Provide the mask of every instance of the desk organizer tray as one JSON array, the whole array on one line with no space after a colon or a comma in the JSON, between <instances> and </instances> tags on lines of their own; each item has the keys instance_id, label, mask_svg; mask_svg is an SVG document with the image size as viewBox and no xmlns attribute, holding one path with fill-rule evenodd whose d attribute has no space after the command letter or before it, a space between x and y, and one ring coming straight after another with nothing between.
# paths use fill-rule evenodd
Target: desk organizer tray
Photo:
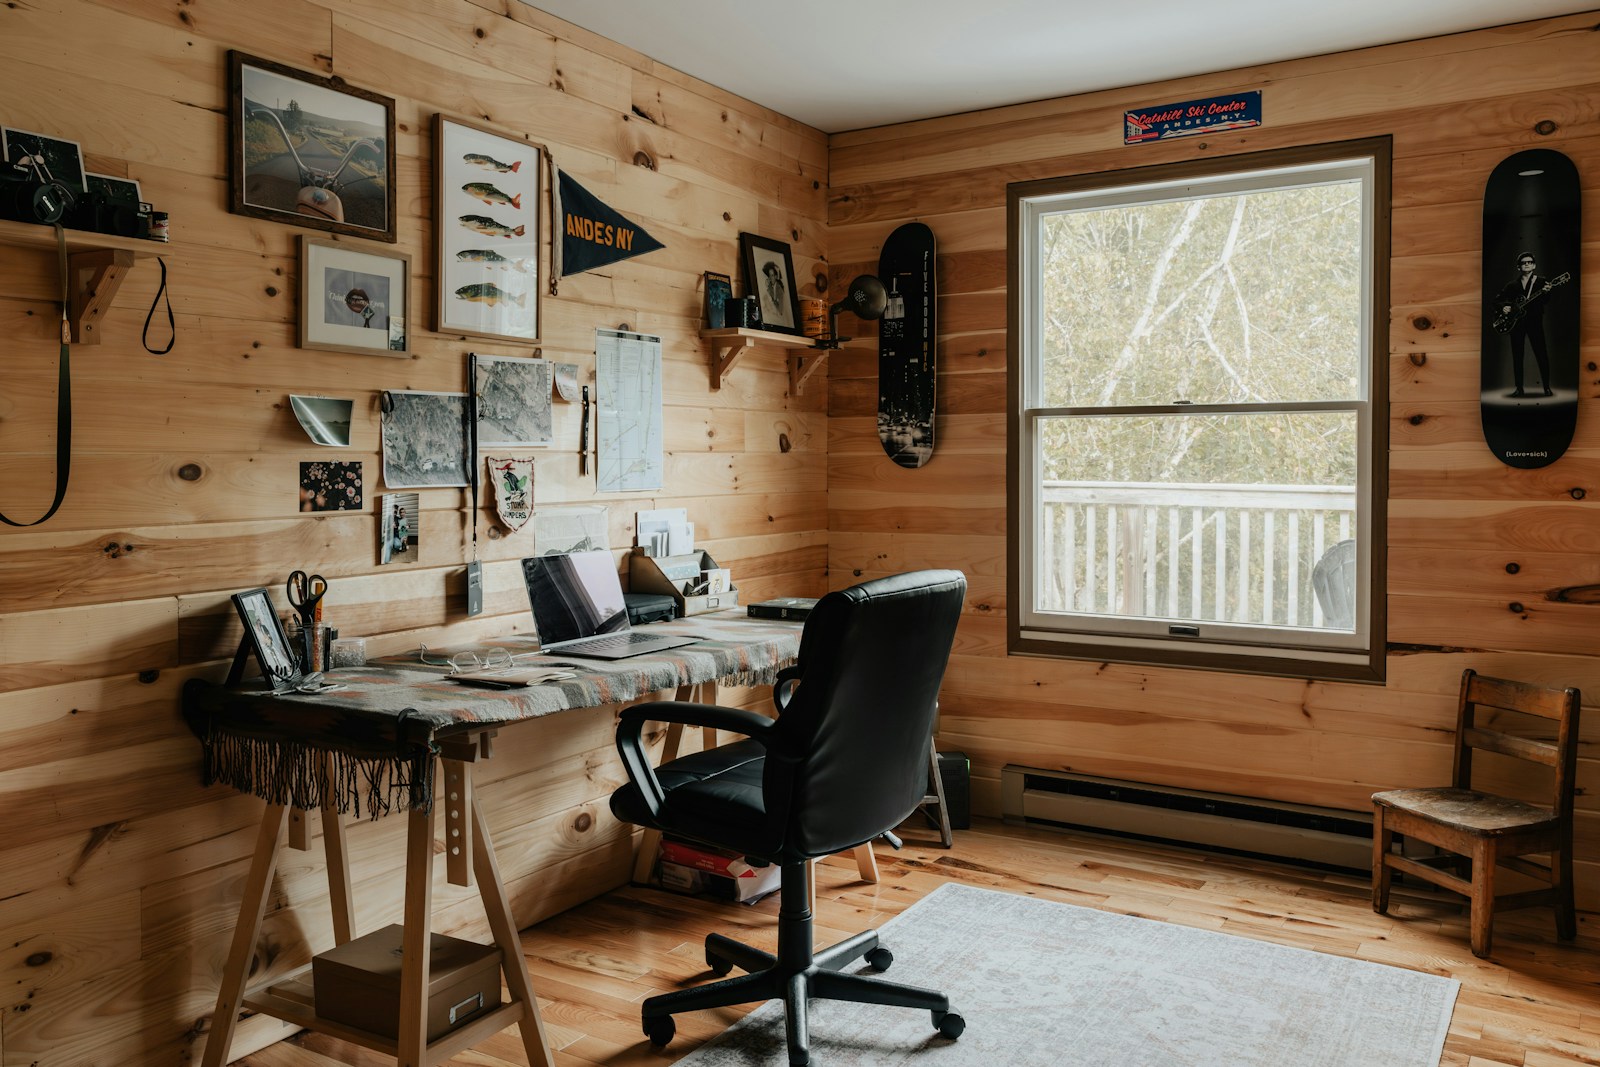
<instances>
[{"instance_id":1,"label":"desk organizer tray","mask_svg":"<svg viewBox=\"0 0 1600 1067\"><path fill-rule=\"evenodd\" d=\"M636 593L658 593L672 596L677 604L679 618L738 607L738 588L731 586L725 593L688 595L682 591L685 583L699 578L704 571L719 569L717 562L705 550L664 557L650 557L640 548L634 548L629 561L630 591Z\"/></svg>"}]
</instances>

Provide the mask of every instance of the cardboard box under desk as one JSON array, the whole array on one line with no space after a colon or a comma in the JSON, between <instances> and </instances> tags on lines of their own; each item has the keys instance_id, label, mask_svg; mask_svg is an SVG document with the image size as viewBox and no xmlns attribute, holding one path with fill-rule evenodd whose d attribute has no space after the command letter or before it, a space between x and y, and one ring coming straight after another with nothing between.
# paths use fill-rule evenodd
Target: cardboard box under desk
<instances>
[{"instance_id":1,"label":"cardboard box under desk","mask_svg":"<svg viewBox=\"0 0 1600 1067\"><path fill-rule=\"evenodd\" d=\"M678 617L682 618L709 612L738 607L738 588L732 585L725 593L686 596L682 589L685 581L698 578L704 570L719 569L719 564L704 550L671 556L652 558L641 548L634 548L629 561L629 585L632 592L660 593L672 596L678 605Z\"/></svg>"},{"instance_id":2,"label":"cardboard box under desk","mask_svg":"<svg viewBox=\"0 0 1600 1067\"><path fill-rule=\"evenodd\" d=\"M312 958L316 1014L320 1017L394 1039L398 1033L403 927L391 924ZM434 933L430 937L427 1032L430 1043L470 1020L495 1009L501 1002L501 954L499 948Z\"/></svg>"}]
</instances>

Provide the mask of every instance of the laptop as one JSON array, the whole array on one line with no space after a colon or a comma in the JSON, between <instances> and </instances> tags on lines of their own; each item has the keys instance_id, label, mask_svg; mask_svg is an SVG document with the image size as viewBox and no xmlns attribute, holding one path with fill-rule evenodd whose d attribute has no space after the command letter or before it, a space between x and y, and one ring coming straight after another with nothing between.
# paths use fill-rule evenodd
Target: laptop
<instances>
[{"instance_id":1,"label":"laptop","mask_svg":"<svg viewBox=\"0 0 1600 1067\"><path fill-rule=\"evenodd\" d=\"M558 653L563 656L615 660L653 653L697 642L698 637L644 634L631 629L623 593L612 556L606 549L527 558L521 562L542 653Z\"/></svg>"}]
</instances>

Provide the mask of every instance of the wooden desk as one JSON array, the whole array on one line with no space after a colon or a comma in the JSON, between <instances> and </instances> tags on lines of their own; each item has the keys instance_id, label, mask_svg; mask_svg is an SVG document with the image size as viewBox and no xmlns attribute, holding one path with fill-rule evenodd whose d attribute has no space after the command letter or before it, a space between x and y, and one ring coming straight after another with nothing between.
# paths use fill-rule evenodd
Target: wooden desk
<instances>
[{"instance_id":1,"label":"wooden desk","mask_svg":"<svg viewBox=\"0 0 1600 1067\"><path fill-rule=\"evenodd\" d=\"M449 682L447 667L422 665L415 653L329 675L347 687L337 693L283 696L193 682L184 691L184 715L205 746L206 777L263 797L266 804L201 1067L224 1065L240 1010L257 1011L394 1056L401 1067L430 1067L513 1023L518 1024L530 1067L552 1067L553 1062L481 804L473 788L473 766L492 755L492 738L500 728L564 710L630 702L668 690L678 699L705 698L702 686L770 684L798 652L800 625L728 615L663 624L667 629L703 637L702 642L655 655L614 662L570 660L577 678L514 690L484 690ZM342 816L366 800L371 814L403 809L408 819L399 1031L395 1040L317 1017L310 968L246 990L249 967L265 914L281 841L305 848L304 812L320 812L336 944L353 939L356 926ZM477 885L511 993L508 1003L430 1043L426 1036L435 811L443 808L447 876L453 885ZM491 646L527 652L529 640L512 639L429 651L429 659Z\"/></svg>"}]
</instances>

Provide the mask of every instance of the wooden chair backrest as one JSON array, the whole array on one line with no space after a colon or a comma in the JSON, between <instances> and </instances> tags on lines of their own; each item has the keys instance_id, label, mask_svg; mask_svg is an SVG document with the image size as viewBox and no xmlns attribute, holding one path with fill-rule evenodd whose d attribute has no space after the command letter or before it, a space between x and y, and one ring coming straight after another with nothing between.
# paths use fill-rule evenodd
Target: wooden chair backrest
<instances>
[{"instance_id":1,"label":"wooden chair backrest","mask_svg":"<svg viewBox=\"0 0 1600 1067\"><path fill-rule=\"evenodd\" d=\"M1472 750L1479 749L1551 767L1553 773L1551 808L1561 817L1570 821L1574 800L1580 693L1576 688L1559 689L1510 680L1480 676L1470 669L1463 672L1456 735L1454 783L1457 788L1471 788ZM1557 724L1554 742L1523 737L1477 725L1478 708L1507 710L1553 720Z\"/></svg>"}]
</instances>

